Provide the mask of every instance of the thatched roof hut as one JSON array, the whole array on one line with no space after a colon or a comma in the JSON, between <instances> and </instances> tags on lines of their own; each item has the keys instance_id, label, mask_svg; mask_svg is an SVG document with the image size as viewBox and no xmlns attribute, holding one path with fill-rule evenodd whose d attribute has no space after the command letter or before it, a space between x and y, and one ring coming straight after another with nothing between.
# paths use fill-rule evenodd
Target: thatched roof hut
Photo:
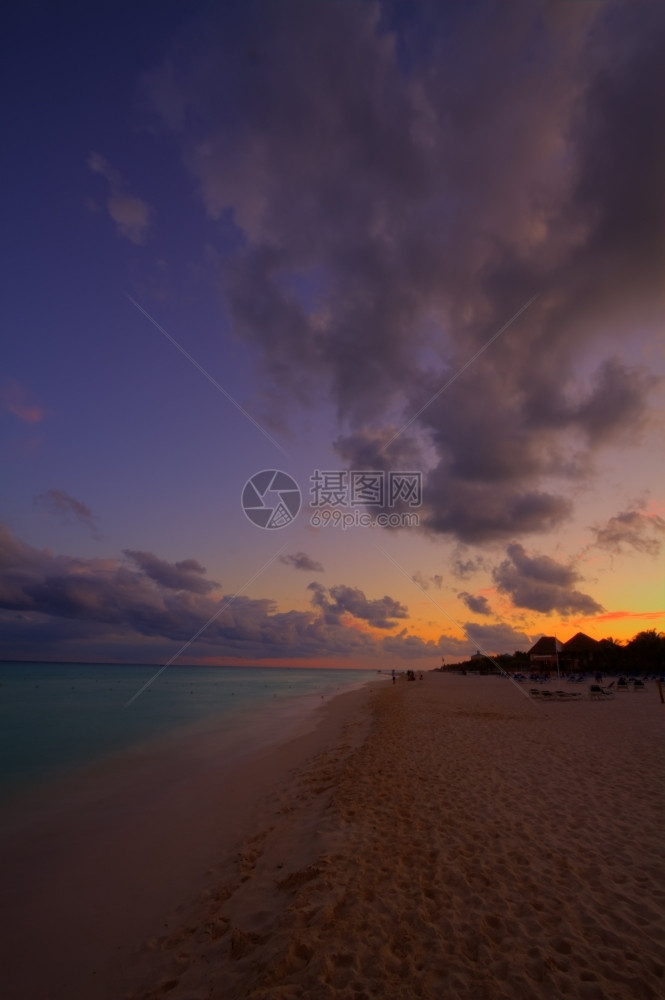
<instances>
[{"instance_id":1,"label":"thatched roof hut","mask_svg":"<svg viewBox=\"0 0 665 1000\"><path fill-rule=\"evenodd\" d=\"M591 665L598 652L598 641L581 632L579 632L563 644L563 655L567 663L575 669L585 668Z\"/></svg>"},{"instance_id":2,"label":"thatched roof hut","mask_svg":"<svg viewBox=\"0 0 665 1000\"><path fill-rule=\"evenodd\" d=\"M544 669L556 666L558 655L563 651L563 646L555 636L542 636L531 648L528 653L532 666Z\"/></svg>"}]
</instances>

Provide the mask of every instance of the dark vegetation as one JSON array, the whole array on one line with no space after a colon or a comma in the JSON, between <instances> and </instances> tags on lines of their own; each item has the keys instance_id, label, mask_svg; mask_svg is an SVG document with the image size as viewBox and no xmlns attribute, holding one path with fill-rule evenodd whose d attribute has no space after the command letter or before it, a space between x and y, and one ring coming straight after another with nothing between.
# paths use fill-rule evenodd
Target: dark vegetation
<instances>
[{"instance_id":1,"label":"dark vegetation","mask_svg":"<svg viewBox=\"0 0 665 1000\"><path fill-rule=\"evenodd\" d=\"M661 676L665 674L665 633L650 629L638 633L625 644L611 637L592 642L592 646L581 655L567 655L565 650L559 653L559 669L562 674L599 671L606 675L637 674L649 674ZM505 672L530 674L535 670L528 652L516 651L512 654L499 653L481 657L475 656L466 661L440 667L443 672L466 670L493 673L499 672L493 661ZM534 667L538 671L552 668L541 664Z\"/></svg>"}]
</instances>

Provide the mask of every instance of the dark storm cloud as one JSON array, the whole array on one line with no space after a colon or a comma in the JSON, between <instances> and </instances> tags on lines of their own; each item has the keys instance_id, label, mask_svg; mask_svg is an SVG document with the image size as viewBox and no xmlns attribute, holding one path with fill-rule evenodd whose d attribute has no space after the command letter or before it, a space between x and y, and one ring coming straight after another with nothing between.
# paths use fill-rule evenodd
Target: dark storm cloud
<instances>
[{"instance_id":1,"label":"dark storm cloud","mask_svg":"<svg viewBox=\"0 0 665 1000\"><path fill-rule=\"evenodd\" d=\"M280 556L279 561L298 570L313 572L323 572L324 568L322 564L312 559L305 552L299 552Z\"/></svg>"},{"instance_id":2,"label":"dark storm cloud","mask_svg":"<svg viewBox=\"0 0 665 1000\"><path fill-rule=\"evenodd\" d=\"M519 486L461 482L450 477L440 468L433 473L426 492L427 505L421 519L426 528L436 533L454 534L464 543L476 543L500 539L507 536L553 529L567 519L573 510L571 502L559 495L533 490L523 490Z\"/></svg>"},{"instance_id":3,"label":"dark storm cloud","mask_svg":"<svg viewBox=\"0 0 665 1000\"><path fill-rule=\"evenodd\" d=\"M95 537L97 534L97 529L93 513L87 505L62 490L50 489L35 497L33 503L58 516L66 522L77 521L87 526Z\"/></svg>"},{"instance_id":4,"label":"dark storm cloud","mask_svg":"<svg viewBox=\"0 0 665 1000\"><path fill-rule=\"evenodd\" d=\"M638 510L628 510L611 517L604 526L592 528L595 535L595 546L617 554L628 548L655 556L660 553L662 545L662 537L665 533L665 521L657 515L647 515Z\"/></svg>"},{"instance_id":5,"label":"dark storm cloud","mask_svg":"<svg viewBox=\"0 0 665 1000\"><path fill-rule=\"evenodd\" d=\"M665 24L663 5L649 5L643 10L625 3L599 17L595 29L595 48L589 47L595 63L588 82L587 101L573 122L582 153L573 203L595 221L579 256L588 270L589 279L603 284L608 315L616 308L625 310L627 289L643 299L646 318L656 287L662 283L662 226L658 211L654 211L654 197L660 197L665 149L664 131L652 126L662 115L665 68L662 58Z\"/></svg>"},{"instance_id":6,"label":"dark storm cloud","mask_svg":"<svg viewBox=\"0 0 665 1000\"><path fill-rule=\"evenodd\" d=\"M610 359L603 364L586 392L582 386L564 392L557 386L543 385L543 377L538 374L539 393L509 387L513 380L529 381L525 360L505 370L485 356L475 364L471 388L456 382L421 415L421 425L429 427L439 460L426 479L423 525L436 532L451 533L466 543L513 537L526 533L549 530L564 522L572 513L572 505L565 494L566 485L589 476L589 449L613 440L635 441L646 419L645 402L656 378ZM541 484L555 480L563 485L560 492L543 489ZM571 434L578 437L577 453L573 451Z\"/></svg>"},{"instance_id":7,"label":"dark storm cloud","mask_svg":"<svg viewBox=\"0 0 665 1000\"><path fill-rule=\"evenodd\" d=\"M482 596L475 596L467 592L460 592L457 596L461 599L472 612L483 615L487 615L491 614L491 608L486 597Z\"/></svg>"},{"instance_id":8,"label":"dark storm cloud","mask_svg":"<svg viewBox=\"0 0 665 1000\"><path fill-rule=\"evenodd\" d=\"M351 467L386 468L387 456L370 453L423 406L538 291L541 297L408 428L414 460L429 450L424 527L473 543L551 530L571 515L570 483L593 474L593 456L600 446L636 440L648 413L652 376L627 365L620 352L630 336L659 322L662 295L660 214L653 202L665 167L665 132L658 128L665 82L663 5L513 3L444 4L250 3L227 9L191 29L185 52L146 77L143 95L166 127L175 131L210 218L234 222L241 238L224 265L222 284L233 327L254 348L273 389L273 406L281 417L293 402L333 401L344 429L336 448Z\"/></svg>"},{"instance_id":9,"label":"dark storm cloud","mask_svg":"<svg viewBox=\"0 0 665 1000\"><path fill-rule=\"evenodd\" d=\"M327 624L339 624L344 614L349 614L358 619L366 621L375 628L390 629L396 624L396 619L408 618L408 608L388 596L370 601L361 590L343 585L337 585L326 590L321 584L311 583L308 588L313 592L312 604L321 610Z\"/></svg>"},{"instance_id":10,"label":"dark storm cloud","mask_svg":"<svg viewBox=\"0 0 665 1000\"><path fill-rule=\"evenodd\" d=\"M544 613L555 611L565 615L571 613L590 615L605 610L591 597L573 588L581 577L571 565L564 565L547 556L529 557L520 543L513 543L507 547L507 557L493 572L493 578L500 592L509 595L515 605Z\"/></svg>"},{"instance_id":11,"label":"dark storm cloud","mask_svg":"<svg viewBox=\"0 0 665 1000\"><path fill-rule=\"evenodd\" d=\"M125 549L124 554L131 560L150 578L160 585L168 589L189 591L194 593L203 594L220 587L218 583L203 578L207 571L196 560L191 559L170 563L155 556L151 553L142 551Z\"/></svg>"},{"instance_id":12,"label":"dark storm cloud","mask_svg":"<svg viewBox=\"0 0 665 1000\"><path fill-rule=\"evenodd\" d=\"M380 629L391 629L398 619L407 617L406 608L388 596L371 601L358 589L340 585L329 590L313 583L313 611L279 611L272 600L229 595L211 599L208 591L218 585L201 579L205 571L194 559L171 564L147 553L131 552L132 561L140 568L135 572L113 559L78 559L37 550L19 540L5 527L0 525L0 610L10 614L13 649L33 648L37 636L45 656L51 642L56 653L85 637L98 648L118 651L117 638L122 635L122 649L127 650L139 639L185 643L210 621L192 653L262 660L271 657L372 656L379 650L374 639L341 621L345 614Z\"/></svg>"},{"instance_id":13,"label":"dark storm cloud","mask_svg":"<svg viewBox=\"0 0 665 1000\"><path fill-rule=\"evenodd\" d=\"M391 440L398 430L394 425L379 431L361 429L349 435L339 437L334 443L335 450L348 466L352 469L386 471L390 470L413 471L422 471L425 459L421 453L419 444L407 433L402 434L393 441Z\"/></svg>"},{"instance_id":14,"label":"dark storm cloud","mask_svg":"<svg viewBox=\"0 0 665 1000\"><path fill-rule=\"evenodd\" d=\"M574 395L568 392L568 399L560 387L548 386L547 393L531 394L527 412L530 420L542 427L575 429L585 435L591 445L596 445L621 438L624 434L631 438L639 432L646 418L645 399L661 380L641 370L624 365L615 358L608 358L595 372L592 389L587 393L577 390Z\"/></svg>"}]
</instances>

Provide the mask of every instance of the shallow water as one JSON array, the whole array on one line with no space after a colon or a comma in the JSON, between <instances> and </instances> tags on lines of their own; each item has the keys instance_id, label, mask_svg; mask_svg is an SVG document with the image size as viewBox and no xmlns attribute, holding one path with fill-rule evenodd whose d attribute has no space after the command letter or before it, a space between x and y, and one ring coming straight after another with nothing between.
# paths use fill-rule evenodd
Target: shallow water
<instances>
[{"instance_id":1,"label":"shallow water","mask_svg":"<svg viewBox=\"0 0 665 1000\"><path fill-rule=\"evenodd\" d=\"M253 744L269 738L274 724L307 713L321 698L344 691L376 677L373 671L251 667L169 667L130 705L126 704L160 669L152 665L1 663L0 668L0 799L67 775L116 753L196 727L230 735L232 745L247 743L251 736Z\"/></svg>"}]
</instances>

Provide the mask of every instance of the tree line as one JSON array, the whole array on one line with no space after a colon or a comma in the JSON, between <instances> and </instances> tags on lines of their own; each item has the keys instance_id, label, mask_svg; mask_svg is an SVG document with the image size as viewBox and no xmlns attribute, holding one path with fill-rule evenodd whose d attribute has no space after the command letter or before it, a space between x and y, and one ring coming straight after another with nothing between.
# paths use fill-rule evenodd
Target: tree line
<instances>
[{"instance_id":1,"label":"tree line","mask_svg":"<svg viewBox=\"0 0 665 1000\"><path fill-rule=\"evenodd\" d=\"M640 673L665 673L665 633L652 629L639 632L625 643L612 637L600 639L593 649L592 656L581 657L577 654L567 655L564 651L559 654L559 664L562 671L582 669L581 665L575 668L572 661L576 659L585 659L584 670L601 671L605 674ZM531 665L528 652L516 651L512 654L493 654L492 657L502 670L509 672L529 672ZM486 656L483 660L471 659L445 667L441 667L442 670L478 669L489 672L497 670Z\"/></svg>"}]
</instances>

